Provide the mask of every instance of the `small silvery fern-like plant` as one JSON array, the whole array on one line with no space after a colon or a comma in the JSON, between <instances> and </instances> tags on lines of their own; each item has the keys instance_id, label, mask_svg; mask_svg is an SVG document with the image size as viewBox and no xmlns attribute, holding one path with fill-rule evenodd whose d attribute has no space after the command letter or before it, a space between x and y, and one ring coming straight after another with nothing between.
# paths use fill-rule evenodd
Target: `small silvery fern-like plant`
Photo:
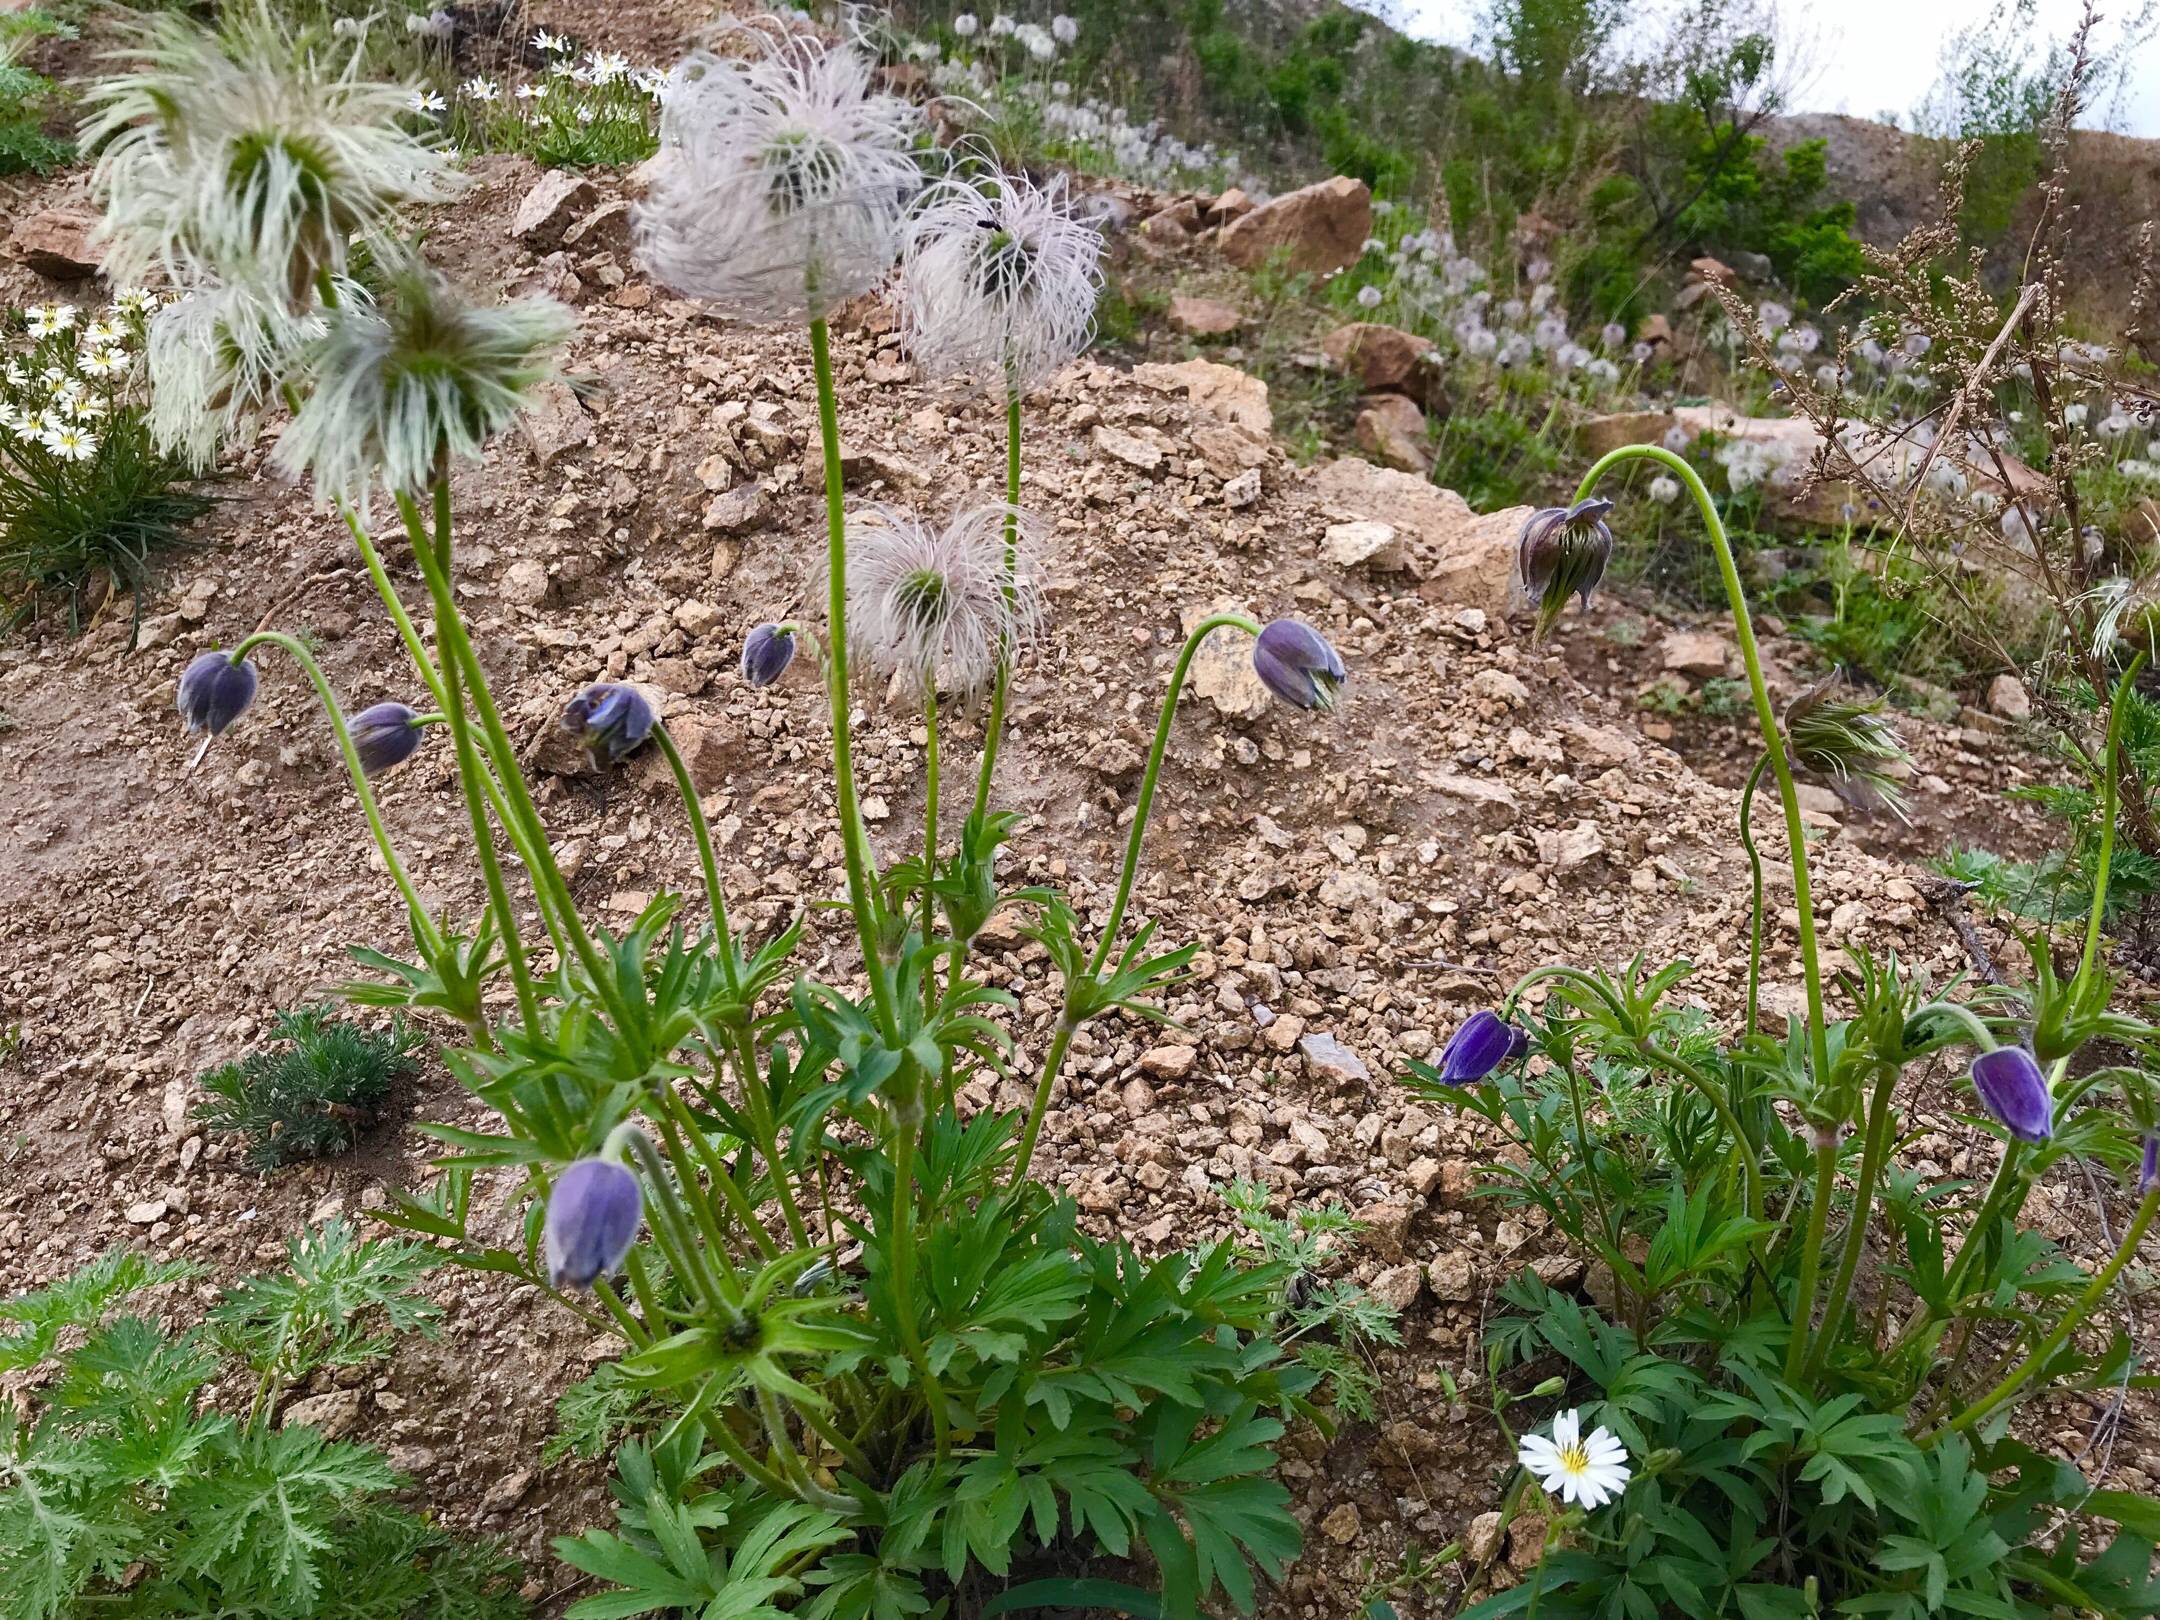
<instances>
[{"instance_id":1,"label":"small silvery fern-like plant","mask_svg":"<svg viewBox=\"0 0 2160 1620\"><path fill-rule=\"evenodd\" d=\"M817 382L828 521L824 623L759 626L743 653L745 679L768 682L812 644L826 681L853 976L819 983L796 963L807 919L762 939L734 926L701 801L664 717L636 687L602 682L576 697L563 721L598 760L656 750L675 780L699 854L703 903L664 893L618 934L580 916L453 595L452 461L476 454L548 367L567 320L532 306L480 309L405 259L377 299L318 288L323 334L279 382L297 408L277 464L334 499L411 657L430 709L380 703L349 722L303 644L268 630L190 672L182 710L214 738L247 718L256 646L283 647L315 681L374 837L409 910L414 959L354 951L376 975L348 995L457 1026L444 1061L493 1115L492 1129L427 1127L450 1147L438 1184L385 1218L444 1242L458 1262L517 1275L628 1348L618 1378L667 1429L619 1456L620 1528L558 1542L565 1560L621 1588L574 1605L579 1620L660 1608L844 1616L920 1614L985 1580L1022 1582L1013 1601L1063 1602L1088 1589L1024 1576L1097 1555L1150 1562L1161 1596L1125 1590L1118 1599L1190 1620L1219 1596L1247 1611L1300 1545L1269 1451L1291 1415L1330 1416L1314 1399L1326 1358L1284 1347L1285 1262L1247 1260L1230 1241L1153 1260L1080 1231L1077 1208L1028 1173L1077 1031L1112 1009L1151 1019L1194 954L1122 929L1176 707L1201 640L1220 629L1253 636L1295 703L1335 693L1348 671L1318 633L1217 613L1196 626L1171 670L1113 904L1097 933L1059 893L1002 886L994 858L1017 818L990 808L994 724L958 848L946 846L931 792L919 854L885 866L855 798L851 663L900 682L933 718L939 695L1002 694L1041 617L1019 512L1010 501L936 523L903 513L846 513L825 307L889 273L917 166L914 111L877 94L855 47L774 28L741 58L703 52L677 72L668 102L671 151L639 229L654 272L744 318L804 318ZM488 898L475 918L426 911L375 808L369 771L396 768L424 727L448 732ZM1007 996L977 975L972 942L1001 907L1023 907L1063 978L1063 1007L1038 1073L1018 1058ZM437 636L422 640L351 505L373 489L390 494L429 596ZM511 1176L522 1220L504 1245L469 1218L474 1174ZM958 1106L971 1082L1029 1077L1026 1116Z\"/></svg>"}]
</instances>

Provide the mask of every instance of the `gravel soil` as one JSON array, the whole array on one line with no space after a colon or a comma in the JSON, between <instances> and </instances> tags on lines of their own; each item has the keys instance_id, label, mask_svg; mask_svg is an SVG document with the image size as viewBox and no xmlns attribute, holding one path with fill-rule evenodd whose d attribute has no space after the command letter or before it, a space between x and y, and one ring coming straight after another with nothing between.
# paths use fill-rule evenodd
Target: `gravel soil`
<instances>
[{"instance_id":1,"label":"gravel soil","mask_svg":"<svg viewBox=\"0 0 2160 1620\"><path fill-rule=\"evenodd\" d=\"M1397 1077L1536 962L1692 958L1686 994L1730 1026L1745 994L1747 871L1732 832L1747 739L1727 721L1646 722L1636 694L1664 672L1666 634L1704 631L1609 597L1533 648L1521 623L1421 585L1419 548L1393 573L1318 561L1324 530L1347 518L1279 448L1265 448L1257 502L1226 505L1217 414L1138 374L1085 360L1027 403L1028 503L1043 516L1049 632L1018 687L999 801L1028 815L1011 863L1104 920L1148 736L1182 625L1218 602L1321 625L1352 670L1345 703L1326 717L1264 703L1226 655L1180 708L1136 904L1165 940L1202 946L1173 1031L1106 1023L1079 1037L1037 1167L1080 1200L1088 1226L1158 1252L1224 1231L1219 1182L1252 1175L1289 1200L1341 1199L1370 1223L1341 1264L1404 1310L1402 1348L1379 1350L1381 1421L1291 1436L1282 1453L1309 1549L1264 1614L1338 1617L1493 1506L1502 1450L1480 1401L1479 1328L1501 1282L1526 1265L1563 1284L1577 1271L1541 1231L1470 1195L1494 1148L1475 1125L1415 1105ZM143 603L108 602L80 637L49 621L0 644L0 1026L21 1032L0 1073L0 1293L43 1285L115 1242L199 1260L208 1270L160 1306L185 1321L219 1282L276 1261L286 1233L426 1181L429 1149L411 1121L481 1119L437 1063L347 1157L259 1177L190 1121L197 1076L348 975L348 944L405 952L405 929L308 686L272 649L255 709L202 756L171 711L176 675L192 654L266 624L311 633L347 708L416 694L401 651L340 525L264 467L276 422L214 488L223 499ZM822 694L803 664L768 692L742 687L733 664L750 625L807 608L823 537L808 347L801 333L743 328L644 283L608 220L545 266L508 229L537 172L521 159L487 158L472 198L430 221L429 253L472 282L579 295L569 389L457 479L459 593L583 905L620 922L660 888L697 888L695 852L666 772L645 758L596 776L558 741L563 702L601 674L657 687L707 797L738 915L771 925L843 890ZM532 1595L563 1600L573 1583L547 1539L609 1520L601 1463L541 1464L557 1393L613 1350L528 1288L445 1271L430 1283L448 1323L361 1374L353 1435L387 1447L417 1500L453 1527L500 1535L529 1560ZM2048 769L2014 731L1972 714L1961 727L1913 723L1915 823L1858 819L1818 797L1820 904L1833 943L1890 950L1947 978L1970 960L1910 863L1958 839L2018 854L2037 837L2000 791ZM872 311L837 336L851 496L944 512L997 489L1001 413L961 390L920 387ZM483 891L441 738L383 783L384 811L429 900L470 917ZM888 858L919 839L924 737L918 717L866 694L859 748L873 830ZM1042 950L1013 933L984 965L1018 999L1016 1080L970 1104L1016 1103L1055 1016ZM2126 1201L2066 1169L2034 1199L2037 1223L2089 1263ZM1945 1063L1912 1100L1912 1160L1986 1172ZM2160 1436L2140 1395L2085 1460L2097 1484L2145 1489L2160 1481ZM802 967L845 982L852 943L833 912L809 910ZM2066 1397L2035 1416L2035 1432L2082 1456L2102 1407ZM681 7L629 15L612 44L663 57ZM1451 1613L1460 1590L1450 1577L1394 1589L1405 1615ZM1798 998L1790 923L1775 929L1769 1004ZM1782 694L1807 684L1803 648L1773 636L1767 647ZM78 195L80 178L12 190L16 212ZM22 303L57 291L11 263L0 294ZM482 1221L509 1230L505 1185L481 1187ZM965 770L980 733L950 728L947 756ZM2004 962L2015 943L1986 925L1974 936Z\"/></svg>"}]
</instances>

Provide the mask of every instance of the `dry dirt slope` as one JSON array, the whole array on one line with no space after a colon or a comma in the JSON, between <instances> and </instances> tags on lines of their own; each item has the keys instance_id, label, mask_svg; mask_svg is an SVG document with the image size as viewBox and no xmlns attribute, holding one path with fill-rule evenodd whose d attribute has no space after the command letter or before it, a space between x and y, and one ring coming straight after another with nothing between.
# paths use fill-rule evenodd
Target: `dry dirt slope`
<instances>
[{"instance_id":1,"label":"dry dirt slope","mask_svg":"<svg viewBox=\"0 0 2160 1620\"><path fill-rule=\"evenodd\" d=\"M1070 885L1100 920L1163 676L1188 616L1221 601L1323 625L1352 668L1346 704L1326 718L1261 704L1226 664L1181 713L1140 901L1168 938L1204 946L1174 1034L1111 1026L1082 1039L1042 1165L1107 1229L1156 1249L1222 1229L1216 1182L1252 1174L1290 1198L1342 1198L1373 1222L1348 1266L1406 1309L1405 1349L1382 1354L1384 1418L1328 1446L1298 1435L1285 1463L1313 1548L1270 1613L1345 1614L1365 1569L1450 1539L1491 1502L1491 1426L1441 1400L1439 1366L1474 1388L1478 1320L1497 1283L1524 1263L1567 1276L1540 1236L1464 1195L1487 1147L1470 1129L1411 1107L1393 1078L1517 971L1545 958L1690 954L1705 1005L1729 1020L1744 979L1744 870L1729 842L1733 797L1639 734L1628 710L1574 681L1561 645L1533 650L1503 619L1508 530L1354 468L1305 474L1263 442L1251 390L1214 372L1123 374L1082 363L1028 405L1030 501L1048 519L1049 641L1022 685L1003 797L1031 814L1014 866ZM273 1260L282 1233L425 1175L422 1140L392 1121L348 1159L259 1181L187 1122L194 1076L345 973L347 943L400 950L403 929L305 685L271 654L256 709L192 771L170 698L185 659L268 620L313 631L348 707L413 692L391 632L335 523L263 471L261 447L237 459L220 507L144 609L150 648L126 652L127 604L78 641L47 632L0 647L0 804L14 857L0 867L0 1027L20 1023L21 1045L0 1080L0 1291L39 1285L117 1240L199 1258L219 1277ZM643 762L603 780L547 748L563 700L603 670L664 687L725 841L723 869L750 917L774 920L840 888L820 694L804 678L753 694L731 672L743 630L802 602L820 542L807 349L799 335L743 330L643 285L598 219L571 262L585 299L571 370L591 386L458 479L461 591L506 708L529 733L552 827L595 914L633 912L654 888L695 884L694 854L669 790ZM527 1292L446 1277L450 1336L370 1370L340 1407L450 1522L502 1532L539 1559L547 1537L605 1517L593 1466L538 1467L555 1391L605 1353ZM854 494L948 512L999 472L998 415L958 392L917 387L874 319L840 340ZM1839 834L1822 858L1835 933L1953 969L1963 956L1897 872ZM468 915L481 891L440 741L386 783L385 810L432 897ZM489 161L476 201L439 221L433 251L466 276L517 286L542 273L508 227L536 176L520 162ZM889 854L919 835L921 735L913 718L866 696L861 752ZM1022 1080L1040 1055L1054 1003L1040 951L1013 935L990 969L1021 1001ZM1323 561L1331 526L1387 518L1408 568ZM807 970L845 977L848 945L827 914L811 913ZM423 1118L472 1117L438 1072L402 1109ZM1223 488L1254 462L1260 497L1233 508ZM1946 1089L1927 1149L1952 1160Z\"/></svg>"}]
</instances>

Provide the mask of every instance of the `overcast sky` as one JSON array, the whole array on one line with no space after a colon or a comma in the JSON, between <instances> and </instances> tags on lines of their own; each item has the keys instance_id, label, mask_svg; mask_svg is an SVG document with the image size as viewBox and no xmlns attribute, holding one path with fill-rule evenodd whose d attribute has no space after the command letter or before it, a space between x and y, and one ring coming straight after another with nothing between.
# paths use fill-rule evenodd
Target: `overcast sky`
<instances>
[{"instance_id":1,"label":"overcast sky","mask_svg":"<svg viewBox=\"0 0 2160 1620\"><path fill-rule=\"evenodd\" d=\"M1989 15L1991 0L1787 0L1781 8L1781 31L1790 53L1803 57L1812 70L1796 99L1794 110L1843 112L1864 118L1895 112L1910 127L1913 109L1926 99L1939 78L1941 46L1947 35ZM1417 36L1464 46L1474 43L1475 21L1485 8L1476 0L1382 0L1369 8L1396 14ZM2160 40L2141 49L2124 101L2109 125L2128 133L2160 138ZM2047 35L2064 40L2082 11L2080 0L2037 0L2039 26L2033 44L2035 60L2045 56ZM2102 41L2118 39L2120 27L2105 20L2133 11L2138 0L2102 0ZM2083 122L2101 124L2108 109L2098 108Z\"/></svg>"}]
</instances>

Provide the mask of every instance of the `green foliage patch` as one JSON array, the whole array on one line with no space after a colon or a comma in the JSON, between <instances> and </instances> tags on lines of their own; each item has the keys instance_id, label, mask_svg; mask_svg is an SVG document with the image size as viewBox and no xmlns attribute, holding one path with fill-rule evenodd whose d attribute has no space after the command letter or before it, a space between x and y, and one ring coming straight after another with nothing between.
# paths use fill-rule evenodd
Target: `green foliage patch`
<instances>
[{"instance_id":1,"label":"green foliage patch","mask_svg":"<svg viewBox=\"0 0 2160 1620\"><path fill-rule=\"evenodd\" d=\"M387 1031L366 1030L325 1005L274 1015L270 1038L283 1049L257 1052L199 1077L210 1099L196 1109L197 1118L210 1129L246 1134L248 1163L263 1172L303 1159L332 1156L350 1149L358 1132L387 1099L394 1082L419 1072L415 1055L425 1043L422 1036L397 1019Z\"/></svg>"}]
</instances>

